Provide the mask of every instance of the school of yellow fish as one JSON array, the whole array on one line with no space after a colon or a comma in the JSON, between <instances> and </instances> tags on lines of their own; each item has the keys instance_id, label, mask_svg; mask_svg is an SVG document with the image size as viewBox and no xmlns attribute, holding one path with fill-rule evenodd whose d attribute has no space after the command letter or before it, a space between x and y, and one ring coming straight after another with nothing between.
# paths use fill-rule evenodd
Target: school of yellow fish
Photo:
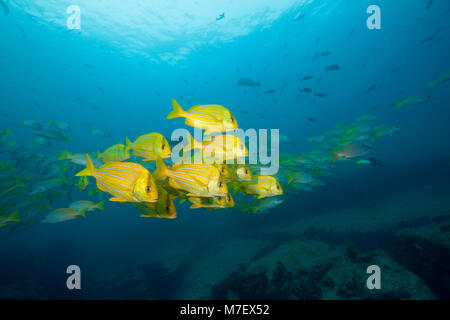
<instances>
[{"instance_id":1,"label":"school of yellow fish","mask_svg":"<svg viewBox=\"0 0 450 320\"><path fill-rule=\"evenodd\" d=\"M186 200L192 203L191 208L200 208L215 209L233 207L234 202L228 186L236 191L259 199L283 194L283 190L276 178L269 176L253 175L247 164L230 163L226 160L237 160L249 156L244 142L237 137L226 132L238 129L237 121L228 109L219 105L198 105L184 111L176 100L172 99L173 110L168 114L167 119L183 117L186 125L202 129L205 135L217 134L208 137L202 142L196 141L192 136L188 137L191 142L183 149L183 153L199 149L203 162L187 161L185 156L177 163L167 165L163 159L171 158L172 153L169 143L162 134L155 132L140 136L133 143L126 137L126 145L118 144L111 146L102 153L98 153L97 158L103 160L104 164L96 168L88 154L86 154L86 168L75 175L81 177L89 176L95 178L98 189L113 196L108 201L129 202L142 211L142 217L176 218L177 214L173 199L180 198L180 204ZM139 163L126 162L131 156L130 151L143 161L156 161L156 170L152 173Z\"/></svg>"}]
</instances>

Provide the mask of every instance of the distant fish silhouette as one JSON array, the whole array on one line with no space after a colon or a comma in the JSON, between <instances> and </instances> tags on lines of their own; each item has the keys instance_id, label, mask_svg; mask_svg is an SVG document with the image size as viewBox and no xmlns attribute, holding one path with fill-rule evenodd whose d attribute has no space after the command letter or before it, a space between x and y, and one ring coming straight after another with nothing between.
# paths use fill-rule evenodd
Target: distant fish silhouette
<instances>
[{"instance_id":1,"label":"distant fish silhouette","mask_svg":"<svg viewBox=\"0 0 450 320\"><path fill-rule=\"evenodd\" d=\"M304 81L312 79L314 76L312 75L308 75L302 78L299 78L299 81Z\"/></svg>"},{"instance_id":2,"label":"distant fish silhouette","mask_svg":"<svg viewBox=\"0 0 450 320\"><path fill-rule=\"evenodd\" d=\"M427 10L430 8L434 1L435 0L429 0L427 4L426 9Z\"/></svg>"},{"instance_id":3,"label":"distant fish silhouette","mask_svg":"<svg viewBox=\"0 0 450 320\"><path fill-rule=\"evenodd\" d=\"M271 94L275 92L275 89L271 89L263 92L266 94Z\"/></svg>"},{"instance_id":4,"label":"distant fish silhouette","mask_svg":"<svg viewBox=\"0 0 450 320\"><path fill-rule=\"evenodd\" d=\"M317 122L317 119L310 117L309 117L305 119L307 119L307 120L314 123Z\"/></svg>"},{"instance_id":5,"label":"distant fish silhouette","mask_svg":"<svg viewBox=\"0 0 450 320\"><path fill-rule=\"evenodd\" d=\"M374 90L375 89L377 85L375 84L371 85L366 91L366 93L367 93Z\"/></svg>"},{"instance_id":6,"label":"distant fish silhouette","mask_svg":"<svg viewBox=\"0 0 450 320\"><path fill-rule=\"evenodd\" d=\"M442 31L442 27L440 27L434 31L431 35L421 41L421 43L426 43L431 41L434 40L435 37Z\"/></svg>"},{"instance_id":7,"label":"distant fish silhouette","mask_svg":"<svg viewBox=\"0 0 450 320\"><path fill-rule=\"evenodd\" d=\"M216 20L217 21L219 21L225 18L225 14L223 13L217 17Z\"/></svg>"},{"instance_id":8,"label":"distant fish silhouette","mask_svg":"<svg viewBox=\"0 0 450 320\"><path fill-rule=\"evenodd\" d=\"M346 39L347 39L347 40L351 38L355 31L353 28L349 33Z\"/></svg>"},{"instance_id":9,"label":"distant fish silhouette","mask_svg":"<svg viewBox=\"0 0 450 320\"><path fill-rule=\"evenodd\" d=\"M336 65L326 66L326 70L325 70L326 72L333 71L337 71L341 69L341 67L339 65L335 64Z\"/></svg>"},{"instance_id":10,"label":"distant fish silhouette","mask_svg":"<svg viewBox=\"0 0 450 320\"><path fill-rule=\"evenodd\" d=\"M251 79L247 78L242 78L238 81L238 85L248 87L259 87L261 85L260 81L255 81Z\"/></svg>"},{"instance_id":11,"label":"distant fish silhouette","mask_svg":"<svg viewBox=\"0 0 450 320\"><path fill-rule=\"evenodd\" d=\"M327 94L326 93L316 92L318 93L314 93L314 96L321 97L319 98L323 98L327 97Z\"/></svg>"},{"instance_id":12,"label":"distant fish silhouette","mask_svg":"<svg viewBox=\"0 0 450 320\"><path fill-rule=\"evenodd\" d=\"M85 64L86 67L89 68L93 69L94 67L93 66L89 64Z\"/></svg>"},{"instance_id":13,"label":"distant fish silhouette","mask_svg":"<svg viewBox=\"0 0 450 320\"><path fill-rule=\"evenodd\" d=\"M3 10L6 16L7 14L8 16L8 14L10 11L8 7L4 1L2 0L0 0L0 5L1 5Z\"/></svg>"},{"instance_id":14,"label":"distant fish silhouette","mask_svg":"<svg viewBox=\"0 0 450 320\"><path fill-rule=\"evenodd\" d=\"M323 57L328 56L332 53L329 51L325 51L323 52L316 52L312 60L314 61L319 57Z\"/></svg>"}]
</instances>

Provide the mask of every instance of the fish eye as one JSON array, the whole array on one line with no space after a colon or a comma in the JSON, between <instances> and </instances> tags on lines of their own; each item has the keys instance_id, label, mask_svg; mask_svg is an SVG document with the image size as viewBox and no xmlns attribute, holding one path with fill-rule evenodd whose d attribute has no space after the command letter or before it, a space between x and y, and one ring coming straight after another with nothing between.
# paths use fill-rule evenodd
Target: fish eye
<instances>
[{"instance_id":1,"label":"fish eye","mask_svg":"<svg viewBox=\"0 0 450 320\"><path fill-rule=\"evenodd\" d=\"M226 168L222 167L221 172L224 173L225 169Z\"/></svg>"},{"instance_id":2,"label":"fish eye","mask_svg":"<svg viewBox=\"0 0 450 320\"><path fill-rule=\"evenodd\" d=\"M231 195L229 193L227 197L228 201L231 201Z\"/></svg>"},{"instance_id":3,"label":"fish eye","mask_svg":"<svg viewBox=\"0 0 450 320\"><path fill-rule=\"evenodd\" d=\"M248 170L246 168L245 170L245 174L248 174Z\"/></svg>"},{"instance_id":4,"label":"fish eye","mask_svg":"<svg viewBox=\"0 0 450 320\"><path fill-rule=\"evenodd\" d=\"M152 192L151 191L151 187L150 186L146 186L145 191L148 193Z\"/></svg>"},{"instance_id":5,"label":"fish eye","mask_svg":"<svg viewBox=\"0 0 450 320\"><path fill-rule=\"evenodd\" d=\"M164 150L165 148L165 144L162 144L161 149Z\"/></svg>"},{"instance_id":6,"label":"fish eye","mask_svg":"<svg viewBox=\"0 0 450 320\"><path fill-rule=\"evenodd\" d=\"M276 186L277 190L280 190L280 186L278 185Z\"/></svg>"},{"instance_id":7,"label":"fish eye","mask_svg":"<svg viewBox=\"0 0 450 320\"><path fill-rule=\"evenodd\" d=\"M223 199L222 198L220 195L218 198L219 201Z\"/></svg>"},{"instance_id":8,"label":"fish eye","mask_svg":"<svg viewBox=\"0 0 450 320\"><path fill-rule=\"evenodd\" d=\"M218 188L222 188L223 184L222 182L219 182L218 186L220 187Z\"/></svg>"}]
</instances>

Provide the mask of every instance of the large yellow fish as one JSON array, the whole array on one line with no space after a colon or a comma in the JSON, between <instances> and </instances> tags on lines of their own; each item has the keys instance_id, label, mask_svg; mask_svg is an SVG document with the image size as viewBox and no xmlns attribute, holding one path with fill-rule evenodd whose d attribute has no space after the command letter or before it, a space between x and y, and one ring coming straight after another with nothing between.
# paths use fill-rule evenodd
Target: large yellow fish
<instances>
[{"instance_id":1,"label":"large yellow fish","mask_svg":"<svg viewBox=\"0 0 450 320\"><path fill-rule=\"evenodd\" d=\"M152 176L145 167L139 164L128 162L109 162L96 169L88 155L86 153L86 158L87 168L76 174L76 176L91 176L97 179L97 186L101 191L109 193L114 196L110 201L125 202L156 202L158 198L158 192Z\"/></svg>"},{"instance_id":2,"label":"large yellow fish","mask_svg":"<svg viewBox=\"0 0 450 320\"><path fill-rule=\"evenodd\" d=\"M254 176L250 181L246 182L242 182L243 189L245 194L249 195L253 195L259 199L267 197L275 196L283 194L283 191L278 181L274 177L270 176Z\"/></svg>"},{"instance_id":3,"label":"large yellow fish","mask_svg":"<svg viewBox=\"0 0 450 320\"><path fill-rule=\"evenodd\" d=\"M217 209L222 208L233 207L235 203L230 193L229 195L229 192L226 196L210 197L211 198L199 197L189 197L188 200L192 203L193 203L190 207L191 209L202 208Z\"/></svg>"},{"instance_id":4,"label":"large yellow fish","mask_svg":"<svg viewBox=\"0 0 450 320\"><path fill-rule=\"evenodd\" d=\"M126 139L127 148L132 149L134 156L144 158L143 161L155 161L158 154L162 158L167 158L171 157L171 149L169 144L165 137L162 134L154 132L155 133L151 133L142 135L136 139L133 143L127 138Z\"/></svg>"},{"instance_id":5,"label":"large yellow fish","mask_svg":"<svg viewBox=\"0 0 450 320\"><path fill-rule=\"evenodd\" d=\"M194 127L204 129L206 135L214 133L236 130L238 126L237 122L232 113L225 107L218 105L197 105L192 107L186 111L184 111L175 99L172 99L173 112L172 110L167 117L167 119L171 119L179 117L185 117L185 124Z\"/></svg>"},{"instance_id":6,"label":"large yellow fish","mask_svg":"<svg viewBox=\"0 0 450 320\"><path fill-rule=\"evenodd\" d=\"M105 162L118 161L122 161L126 160L130 158L130 154L129 149L128 147L122 144L116 144L106 149L103 153L97 152L97 160L101 159Z\"/></svg>"},{"instance_id":7,"label":"large yellow fish","mask_svg":"<svg viewBox=\"0 0 450 320\"><path fill-rule=\"evenodd\" d=\"M188 136L189 142L188 146L186 146L184 150L185 152L194 149L201 149L202 153L203 159L214 159L214 162L219 163L223 163L224 161L237 159L247 157L248 155L248 150L243 141L239 137L230 134L210 136L201 142L197 141L189 134Z\"/></svg>"},{"instance_id":8,"label":"large yellow fish","mask_svg":"<svg viewBox=\"0 0 450 320\"><path fill-rule=\"evenodd\" d=\"M173 201L175 197L167 192L163 187L157 186L158 194L158 201L155 203L133 203L133 206L143 212L139 217L150 217L159 218L174 219L177 217L177 213L175 205Z\"/></svg>"},{"instance_id":9,"label":"large yellow fish","mask_svg":"<svg viewBox=\"0 0 450 320\"><path fill-rule=\"evenodd\" d=\"M169 176L169 185L176 189L186 191L188 196L207 197L224 196L229 192L217 168L211 165L201 164L176 164L168 168L164 163L162 159L158 155L156 162L157 168L154 174L156 179L163 179Z\"/></svg>"}]
</instances>

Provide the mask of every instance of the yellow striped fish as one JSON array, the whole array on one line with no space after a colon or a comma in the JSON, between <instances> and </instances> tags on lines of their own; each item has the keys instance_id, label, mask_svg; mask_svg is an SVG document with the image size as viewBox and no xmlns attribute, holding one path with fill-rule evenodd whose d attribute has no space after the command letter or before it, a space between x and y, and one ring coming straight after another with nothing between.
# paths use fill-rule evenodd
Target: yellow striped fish
<instances>
[{"instance_id":1,"label":"yellow striped fish","mask_svg":"<svg viewBox=\"0 0 450 320\"><path fill-rule=\"evenodd\" d=\"M97 152L97 160L101 159L105 162L118 161L122 161L126 160L130 158L130 155L129 148L122 144L116 144L106 149L103 153Z\"/></svg>"},{"instance_id":2,"label":"yellow striped fish","mask_svg":"<svg viewBox=\"0 0 450 320\"><path fill-rule=\"evenodd\" d=\"M186 191L188 196L201 197L225 196L228 192L227 187L219 173L218 169L211 165L201 164L177 164L167 168L162 159L158 155L156 162L157 168L154 174L157 179L163 179L169 176L169 185L173 188Z\"/></svg>"},{"instance_id":3,"label":"yellow striped fish","mask_svg":"<svg viewBox=\"0 0 450 320\"><path fill-rule=\"evenodd\" d=\"M191 209L202 208L217 209L222 208L233 207L235 203L233 199L229 193L228 192L227 196L212 197L208 198L202 197L189 197L188 200L192 203L193 203L190 207Z\"/></svg>"},{"instance_id":4,"label":"yellow striped fish","mask_svg":"<svg viewBox=\"0 0 450 320\"><path fill-rule=\"evenodd\" d=\"M184 111L175 99L172 99L173 112L172 110L167 117L167 119L171 119L179 117L185 117L185 124L194 127L205 129L205 135L232 130L236 130L238 127L237 121L231 112L225 107L218 105L197 105L192 107L186 111Z\"/></svg>"},{"instance_id":5,"label":"yellow striped fish","mask_svg":"<svg viewBox=\"0 0 450 320\"><path fill-rule=\"evenodd\" d=\"M248 157L248 150L243 141L239 137L230 134L210 136L201 142L197 141L189 134L188 136L189 144L185 147L184 152L189 151L193 149L201 149L203 158L210 158L214 159L216 163L222 163L228 160L232 160L240 158Z\"/></svg>"},{"instance_id":6,"label":"yellow striped fish","mask_svg":"<svg viewBox=\"0 0 450 320\"><path fill-rule=\"evenodd\" d=\"M155 203L133 203L133 206L143 212L139 217L150 217L159 218L174 219L177 217L177 213L175 205L173 201L175 196L169 194L163 187L157 186L158 194L158 201Z\"/></svg>"},{"instance_id":7,"label":"yellow striped fish","mask_svg":"<svg viewBox=\"0 0 450 320\"><path fill-rule=\"evenodd\" d=\"M110 201L125 202L156 202L158 198L158 192L152 176L145 167L139 164L128 162L108 162L97 169L93 165L89 155L86 155L86 161L87 165L85 169L76 174L76 176L91 176L95 178L97 182L97 186L101 191L109 193L114 196Z\"/></svg>"},{"instance_id":8,"label":"yellow striped fish","mask_svg":"<svg viewBox=\"0 0 450 320\"><path fill-rule=\"evenodd\" d=\"M225 179L229 178L230 176L228 165L225 163L216 163L214 159L208 157L206 162L204 157L203 159L200 159L201 163L210 164L217 168L218 169L221 176ZM193 154L189 157L183 158L178 162L181 163L196 163L196 155L194 154Z\"/></svg>"},{"instance_id":9,"label":"yellow striped fish","mask_svg":"<svg viewBox=\"0 0 450 320\"><path fill-rule=\"evenodd\" d=\"M251 180L247 182L243 182L244 194L250 194L254 196L259 199L267 197L275 196L283 194L283 190L278 182L274 177L270 176L254 176Z\"/></svg>"},{"instance_id":10,"label":"yellow striped fish","mask_svg":"<svg viewBox=\"0 0 450 320\"><path fill-rule=\"evenodd\" d=\"M156 132L142 135L136 139L133 143L126 137L126 144L129 149L133 150L133 154L137 157L145 158L142 161L152 161L156 160L156 156L158 155L163 158L167 158L171 157L171 149L169 144L165 137L159 133Z\"/></svg>"}]
</instances>

